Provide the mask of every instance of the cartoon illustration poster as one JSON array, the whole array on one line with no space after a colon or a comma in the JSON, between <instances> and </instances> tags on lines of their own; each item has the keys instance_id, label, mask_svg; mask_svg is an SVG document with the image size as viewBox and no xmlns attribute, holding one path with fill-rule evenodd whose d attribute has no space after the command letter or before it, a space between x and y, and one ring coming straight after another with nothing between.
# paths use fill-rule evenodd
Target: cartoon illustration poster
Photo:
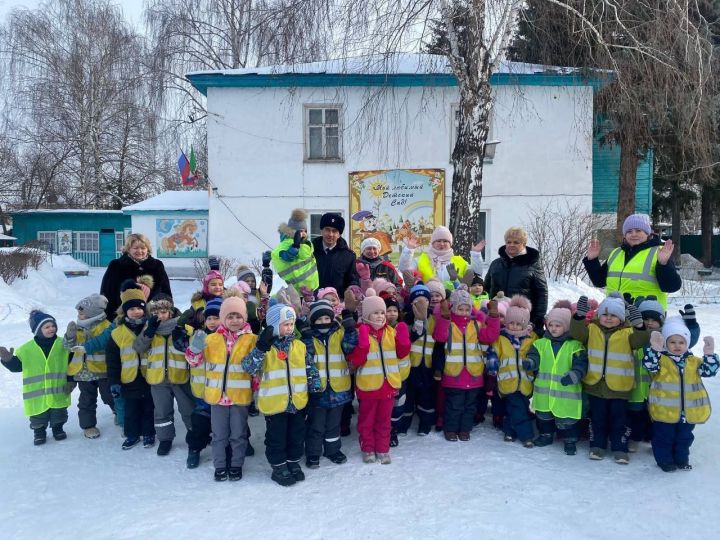
<instances>
[{"instance_id":1,"label":"cartoon illustration poster","mask_svg":"<svg viewBox=\"0 0 720 540\"><path fill-rule=\"evenodd\" d=\"M208 219L201 219L190 218L186 219L156 219L157 258L188 258L207 257L207 241Z\"/></svg>"},{"instance_id":2,"label":"cartoon illustration poster","mask_svg":"<svg viewBox=\"0 0 720 540\"><path fill-rule=\"evenodd\" d=\"M59 230L57 234L58 241L57 250L58 254L72 254L72 231L66 230Z\"/></svg>"},{"instance_id":3,"label":"cartoon illustration poster","mask_svg":"<svg viewBox=\"0 0 720 540\"><path fill-rule=\"evenodd\" d=\"M378 239L381 245L381 255L387 255L393 262L397 262L404 243L408 238L417 237L421 246L429 245L431 234L434 227L444 223L444 193L445 171L441 169L396 169L392 170L358 171L349 173L350 190L351 248L358 253L363 239L370 237Z\"/></svg>"}]
</instances>

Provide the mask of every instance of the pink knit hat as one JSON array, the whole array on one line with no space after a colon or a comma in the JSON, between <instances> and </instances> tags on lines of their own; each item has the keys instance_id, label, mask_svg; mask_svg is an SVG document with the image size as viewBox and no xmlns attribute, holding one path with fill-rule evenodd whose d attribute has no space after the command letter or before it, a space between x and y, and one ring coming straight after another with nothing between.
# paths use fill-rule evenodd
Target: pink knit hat
<instances>
[{"instance_id":1,"label":"pink knit hat","mask_svg":"<svg viewBox=\"0 0 720 540\"><path fill-rule=\"evenodd\" d=\"M337 297L339 298L337 291L334 287L327 287L318 289L316 294L316 298L319 300L323 298L327 295L329 294L333 294Z\"/></svg>"},{"instance_id":2,"label":"pink knit hat","mask_svg":"<svg viewBox=\"0 0 720 540\"><path fill-rule=\"evenodd\" d=\"M384 300L378 296L375 290L371 288L368 288L365 293L365 297L362 302L362 308L363 320L367 321L367 316L378 311L386 312L386 306Z\"/></svg>"},{"instance_id":3,"label":"pink knit hat","mask_svg":"<svg viewBox=\"0 0 720 540\"><path fill-rule=\"evenodd\" d=\"M572 316L571 309L571 303L566 300L561 300L556 302L553 308L546 314L545 319L546 323L551 322L556 322L561 324L565 332L569 331Z\"/></svg>"},{"instance_id":4,"label":"pink knit hat","mask_svg":"<svg viewBox=\"0 0 720 540\"><path fill-rule=\"evenodd\" d=\"M532 309L532 305L528 298L521 295L514 295L509 302L504 318L505 325L512 321L518 323L524 327L528 325L530 320L530 313Z\"/></svg>"},{"instance_id":5,"label":"pink knit hat","mask_svg":"<svg viewBox=\"0 0 720 540\"><path fill-rule=\"evenodd\" d=\"M231 296L224 299L221 305L219 317L222 325L225 325L225 320L230 313L239 313L247 322L247 309L245 301L241 298L236 296Z\"/></svg>"},{"instance_id":6,"label":"pink knit hat","mask_svg":"<svg viewBox=\"0 0 720 540\"><path fill-rule=\"evenodd\" d=\"M244 281L240 280L242 281L237 281L232 287L239 290L243 293L248 295L251 293L251 289L248 283Z\"/></svg>"},{"instance_id":7,"label":"pink knit hat","mask_svg":"<svg viewBox=\"0 0 720 540\"><path fill-rule=\"evenodd\" d=\"M203 284L202 290L204 294L209 294L208 287L211 280L215 279L219 279L224 285L224 279L222 275L219 271L215 270L210 270L203 278L202 282Z\"/></svg>"},{"instance_id":8,"label":"pink knit hat","mask_svg":"<svg viewBox=\"0 0 720 540\"><path fill-rule=\"evenodd\" d=\"M391 288L396 289L395 285L384 278L377 278L372 281L372 288L376 291L378 295L382 295L382 293L386 292Z\"/></svg>"},{"instance_id":9,"label":"pink knit hat","mask_svg":"<svg viewBox=\"0 0 720 540\"><path fill-rule=\"evenodd\" d=\"M452 245L453 241L453 235L447 227L443 226L437 226L433 231L431 237L431 243L437 240L448 240Z\"/></svg>"}]
</instances>

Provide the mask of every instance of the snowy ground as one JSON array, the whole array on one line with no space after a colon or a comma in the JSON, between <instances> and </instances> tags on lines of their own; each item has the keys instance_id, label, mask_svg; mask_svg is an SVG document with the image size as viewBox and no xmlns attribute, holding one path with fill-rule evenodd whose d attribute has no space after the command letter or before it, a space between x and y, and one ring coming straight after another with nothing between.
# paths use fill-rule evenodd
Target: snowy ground
<instances>
[{"instance_id":1,"label":"snowy ground","mask_svg":"<svg viewBox=\"0 0 720 540\"><path fill-rule=\"evenodd\" d=\"M263 417L251 419L252 443L259 452L246 461L241 483L213 483L209 450L204 451L200 468L190 471L185 468L184 429L178 416L178 442L168 458L139 447L123 453L121 435L106 407L99 408L100 439L83 439L72 405L67 440L35 448L21 407L20 376L1 369L0 374L0 537L5 538L174 538L442 538L496 538L511 534L516 538L706 538L716 520L720 471L714 450L720 442L720 420L717 416L696 429L691 461L696 469L689 473L664 474L655 466L649 447L644 445L628 467L608 461L592 462L586 458L587 443L581 443L578 456L565 456L560 445L529 450L503 441L499 432L482 423L473 433L471 442L446 443L438 433L422 439L411 432L392 453L392 465L362 465L356 435L342 440L350 461L338 467L323 459L319 470L306 471L307 481L292 488L282 488L269 481L270 470L263 454ZM26 318L31 307L42 307L58 318L61 330L76 315L73 306L82 296L98 291L102 272L92 268L88 277L65 278L60 270L46 267L9 287L0 280L0 345L17 346L30 338ZM720 304L696 307L704 335L714 335L720 342ZM185 307L198 282L171 282L179 307ZM575 301L585 286L553 284L550 301L566 296ZM706 382L712 398L719 394L720 379Z\"/></svg>"}]
</instances>

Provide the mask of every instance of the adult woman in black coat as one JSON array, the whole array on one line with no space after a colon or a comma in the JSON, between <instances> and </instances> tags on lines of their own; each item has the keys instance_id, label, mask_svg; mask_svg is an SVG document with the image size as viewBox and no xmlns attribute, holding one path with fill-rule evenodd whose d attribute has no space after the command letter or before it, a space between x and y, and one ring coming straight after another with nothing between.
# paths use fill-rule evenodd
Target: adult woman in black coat
<instances>
[{"instance_id":1,"label":"adult woman in black coat","mask_svg":"<svg viewBox=\"0 0 720 540\"><path fill-rule=\"evenodd\" d=\"M499 291L503 291L506 297L511 297L515 294L520 294L528 298L532 302L531 321L537 331L542 330L548 302L548 289L543 267L537 249L527 247L528 235L524 229L517 227L512 227L505 232L505 245L500 248L498 252L500 256L490 264L485 280L485 289L491 298L495 297Z\"/></svg>"},{"instance_id":2,"label":"adult woman in black coat","mask_svg":"<svg viewBox=\"0 0 720 540\"><path fill-rule=\"evenodd\" d=\"M157 293L164 293L172 296L169 280L163 264L160 260L154 258L150 255L151 249L150 241L145 235L136 233L129 235L123 247L123 255L117 259L111 261L102 280L100 293L108 299L106 313L109 320L113 320L120 305L120 287L123 282L128 279L136 280L139 276L146 274L152 276L154 282L148 300L152 299Z\"/></svg>"}]
</instances>

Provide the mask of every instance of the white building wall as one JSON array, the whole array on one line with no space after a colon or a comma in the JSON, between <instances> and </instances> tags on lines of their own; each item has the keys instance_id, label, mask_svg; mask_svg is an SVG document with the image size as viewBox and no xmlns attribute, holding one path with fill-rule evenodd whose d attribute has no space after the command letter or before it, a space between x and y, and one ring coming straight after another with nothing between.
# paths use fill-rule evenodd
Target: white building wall
<instances>
[{"instance_id":1,"label":"white building wall","mask_svg":"<svg viewBox=\"0 0 720 540\"><path fill-rule=\"evenodd\" d=\"M456 88L401 87L383 90L363 87L329 88L208 88L208 126L209 178L218 191L210 200L209 246L210 252L250 260L277 243L277 225L288 218L292 208L343 210L348 222L349 171L400 168L441 168L446 170L446 222L448 222L452 179L451 154L452 107L459 99ZM488 212L487 241L492 255L503 242L503 233L508 227L527 223L529 207L540 207L550 201L566 200L590 211L592 195L592 88L586 87L497 86L492 138L501 140L493 160L485 165L482 208ZM344 135L342 163L304 163L304 104L340 104L343 108ZM376 106L362 108L371 95Z\"/></svg>"}]
</instances>

